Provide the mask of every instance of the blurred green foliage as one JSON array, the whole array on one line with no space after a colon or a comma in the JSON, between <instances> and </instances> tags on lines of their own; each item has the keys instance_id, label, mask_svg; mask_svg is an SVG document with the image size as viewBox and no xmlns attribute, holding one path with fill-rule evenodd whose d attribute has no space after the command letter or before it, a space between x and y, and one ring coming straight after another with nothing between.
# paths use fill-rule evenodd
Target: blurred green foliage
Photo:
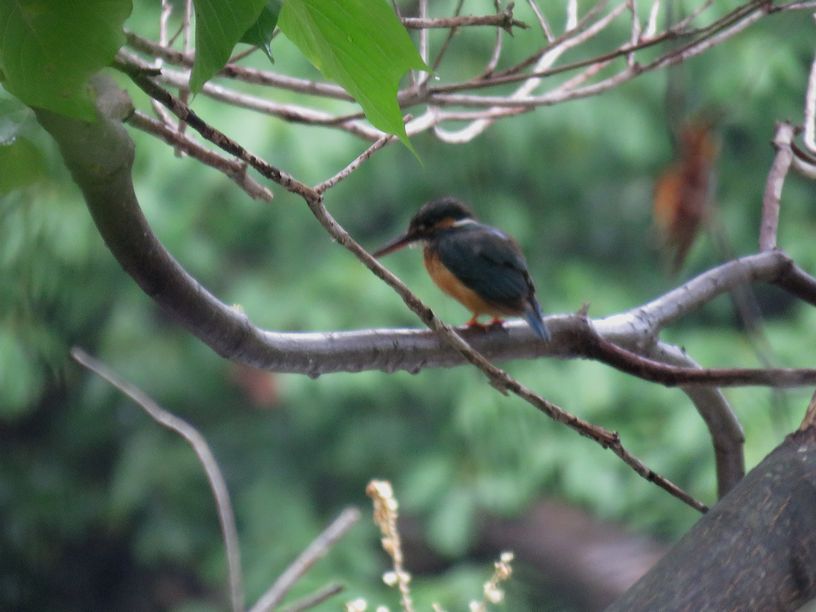
<instances>
[{"instance_id":1,"label":"blurred green foliage","mask_svg":"<svg viewBox=\"0 0 816 612\"><path fill-rule=\"evenodd\" d=\"M371 477L392 479L404 513L419 517L428 539L451 564L446 572L414 580L421 610L433 601L458 610L479 593L491 563L463 560L483 514L518 515L540 498L560 497L607 519L671 540L697 519L695 513L638 477L612 455L515 399L499 395L471 368L422 371L419 375L369 373L309 377L261 374L225 362L164 315L124 274L105 248L51 142L37 129L25 135L36 148L47 178L0 201L0 607L19 609L223 609L225 566L219 528L209 489L192 451L117 393L67 359L68 348L79 344L204 432L222 465L235 503L249 600L253 602L340 509L350 504L368 508L364 487ZM500 122L471 144L450 147L425 134L413 139L421 164L404 147L388 147L328 194L326 204L355 237L372 249L401 229L422 201L449 193L470 201L483 219L514 234L523 245L546 312L572 312L588 301L593 317L616 313L660 294L683 279L667 279L653 240L650 209L652 181L673 156L664 101L666 74L648 74L602 97L572 102ZM137 195L157 235L188 270L225 302L240 304L256 325L290 331L418 325L396 296L325 235L301 201L277 189L271 205L251 201L227 179L135 131ZM689 111L712 106L725 109L717 193L719 216L737 254L754 252L763 184L773 153L768 144L776 119L800 117L812 47L812 25L799 14L772 17L683 67ZM593 362L546 360L502 364L532 389L584 418L621 432L625 444L654 468L709 502L715 498L713 451L704 425L683 393L635 380ZM336 172L365 146L349 136L226 108L199 96L194 104L204 117L273 163L314 184ZM359 596L396 605L379 579L386 566L373 525L360 524L308 574L291 595L299 597L337 578L348 586L343 600ZM705 366L760 365L725 298L721 298L665 332ZM807 402L807 391L787 391L779 404L765 388L727 391L746 429L748 465L756 464L795 425ZM756 289L779 366L809 365L812 357L816 314L770 288ZM785 189L779 242L806 270L815 270L813 186L791 175ZM448 322L464 321L468 314L433 288L415 251L390 257L387 264ZM443 77L478 73L491 47L492 33L469 30L458 37ZM683 278L718 263L711 241L702 236L691 253ZM538 587L511 584L509 609L529 609ZM310 70L282 44L274 53L280 70ZM517 31L507 53L524 56L539 34Z\"/></svg>"}]
</instances>

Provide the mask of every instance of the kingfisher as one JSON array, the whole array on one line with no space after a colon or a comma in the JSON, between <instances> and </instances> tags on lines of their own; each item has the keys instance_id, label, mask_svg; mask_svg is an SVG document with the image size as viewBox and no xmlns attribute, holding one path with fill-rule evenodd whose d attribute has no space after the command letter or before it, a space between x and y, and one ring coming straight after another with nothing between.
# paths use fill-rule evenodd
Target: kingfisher
<instances>
[{"instance_id":1,"label":"kingfisher","mask_svg":"<svg viewBox=\"0 0 816 612\"><path fill-rule=\"evenodd\" d=\"M493 318L488 325L501 325L503 316L522 316L541 339L549 340L550 335L535 295L535 288L524 257L515 241L507 234L496 228L479 222L470 207L452 196L426 202L411 220L406 232L372 254L378 258L420 241L423 245L424 264L433 281L447 294L463 304L474 316L466 323L470 327L483 327L478 321L479 316L488 315Z\"/></svg>"}]
</instances>

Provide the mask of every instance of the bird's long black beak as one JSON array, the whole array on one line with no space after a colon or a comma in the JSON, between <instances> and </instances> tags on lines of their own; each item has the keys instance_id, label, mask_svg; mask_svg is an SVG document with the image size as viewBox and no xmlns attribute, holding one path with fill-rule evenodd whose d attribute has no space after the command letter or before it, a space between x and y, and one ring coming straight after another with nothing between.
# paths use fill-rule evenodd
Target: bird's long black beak
<instances>
[{"instance_id":1,"label":"bird's long black beak","mask_svg":"<svg viewBox=\"0 0 816 612\"><path fill-rule=\"evenodd\" d=\"M409 245L420 238L411 232L407 232L382 247L371 254L376 258L379 258L386 255L401 249Z\"/></svg>"}]
</instances>

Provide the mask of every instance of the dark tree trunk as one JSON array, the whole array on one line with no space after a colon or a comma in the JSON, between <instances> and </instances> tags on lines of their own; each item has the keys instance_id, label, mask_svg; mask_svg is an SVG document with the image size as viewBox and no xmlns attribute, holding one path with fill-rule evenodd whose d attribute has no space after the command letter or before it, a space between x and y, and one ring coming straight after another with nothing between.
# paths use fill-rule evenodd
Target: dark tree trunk
<instances>
[{"instance_id":1,"label":"dark tree trunk","mask_svg":"<svg viewBox=\"0 0 816 612\"><path fill-rule=\"evenodd\" d=\"M692 611L769 610L795 610L816 597L816 427L810 426L792 434L699 521L669 552L660 562L608 609L615 611L688 610Z\"/></svg>"}]
</instances>

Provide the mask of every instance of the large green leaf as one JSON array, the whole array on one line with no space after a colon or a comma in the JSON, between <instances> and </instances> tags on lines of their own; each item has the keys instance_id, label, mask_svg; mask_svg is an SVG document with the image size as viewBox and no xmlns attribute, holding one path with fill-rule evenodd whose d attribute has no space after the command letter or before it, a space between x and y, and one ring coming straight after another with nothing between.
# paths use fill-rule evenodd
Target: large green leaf
<instances>
[{"instance_id":1,"label":"large green leaf","mask_svg":"<svg viewBox=\"0 0 816 612\"><path fill-rule=\"evenodd\" d=\"M270 45L273 33L276 27L283 0L267 0L266 4L255 22L244 34L239 41L259 47L266 54L270 61L274 62Z\"/></svg>"},{"instance_id":2,"label":"large green leaf","mask_svg":"<svg viewBox=\"0 0 816 612\"><path fill-rule=\"evenodd\" d=\"M196 57L190 80L190 89L194 92L198 92L208 80L226 64L235 45L259 19L260 14L268 0L194 0L196 19Z\"/></svg>"},{"instance_id":3,"label":"large green leaf","mask_svg":"<svg viewBox=\"0 0 816 612\"><path fill-rule=\"evenodd\" d=\"M396 96L400 79L410 69L427 69L403 26L385 0L286 0L280 13L278 25L283 32L324 76L339 83L358 101L370 122L379 129L397 135L410 148Z\"/></svg>"},{"instance_id":4,"label":"large green leaf","mask_svg":"<svg viewBox=\"0 0 816 612\"><path fill-rule=\"evenodd\" d=\"M131 0L1 0L0 5L0 67L5 76L4 87L28 105L40 107L73 117L90 120L95 116L87 85L88 78L101 68L109 64L124 41L122 24L132 10Z\"/></svg>"}]
</instances>

